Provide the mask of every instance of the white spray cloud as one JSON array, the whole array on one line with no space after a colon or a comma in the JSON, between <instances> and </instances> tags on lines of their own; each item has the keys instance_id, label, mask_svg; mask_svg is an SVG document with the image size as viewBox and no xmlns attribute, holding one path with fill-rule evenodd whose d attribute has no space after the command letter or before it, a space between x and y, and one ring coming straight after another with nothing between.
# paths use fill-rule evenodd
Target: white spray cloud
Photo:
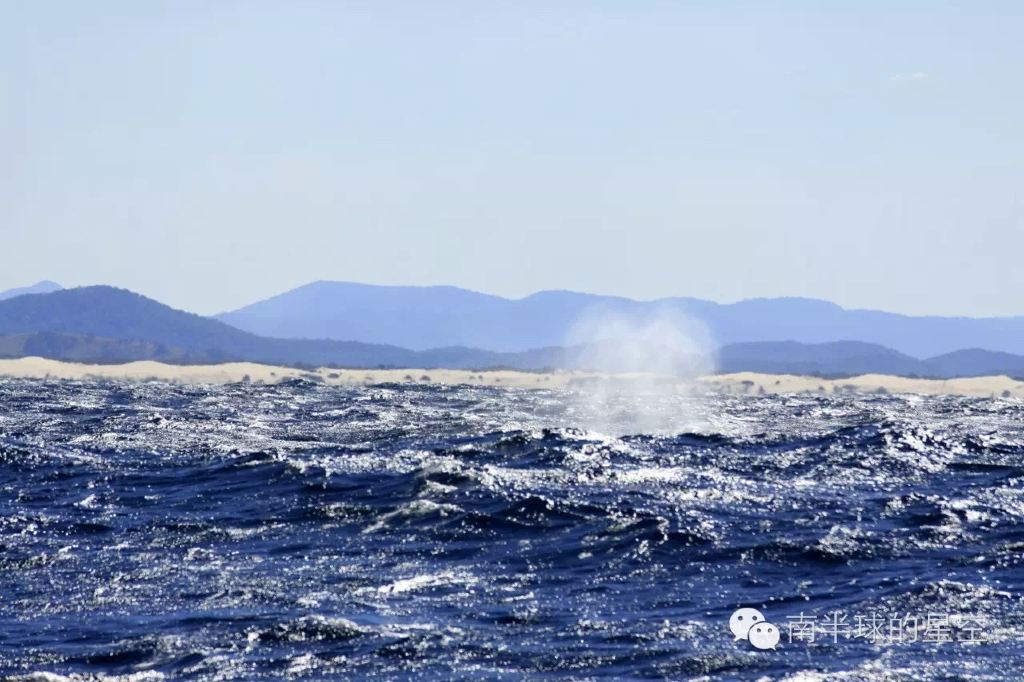
<instances>
[{"instance_id":1,"label":"white spray cloud","mask_svg":"<svg viewBox=\"0 0 1024 682\"><path fill-rule=\"evenodd\" d=\"M714 371L715 363L712 339L705 325L673 309L665 307L638 314L628 314L609 309L592 309L580 317L572 326L566 344L577 349L573 359L576 367L597 375L577 383L573 411L579 425L611 435L635 433L669 433L698 428L701 403L695 379Z\"/></svg>"}]
</instances>

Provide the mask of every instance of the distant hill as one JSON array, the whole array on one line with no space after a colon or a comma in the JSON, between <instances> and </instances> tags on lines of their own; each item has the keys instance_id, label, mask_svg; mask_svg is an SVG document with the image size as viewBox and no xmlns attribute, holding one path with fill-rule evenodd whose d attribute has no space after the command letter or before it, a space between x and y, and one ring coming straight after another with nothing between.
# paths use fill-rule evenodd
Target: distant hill
<instances>
[{"instance_id":1,"label":"distant hill","mask_svg":"<svg viewBox=\"0 0 1024 682\"><path fill-rule=\"evenodd\" d=\"M814 375L853 375L876 373L910 376L928 374L927 364L920 360L879 345L853 341L823 343L819 344L802 344L790 341L733 344L722 348L719 353L718 368L723 373L746 371Z\"/></svg>"},{"instance_id":2,"label":"distant hill","mask_svg":"<svg viewBox=\"0 0 1024 682\"><path fill-rule=\"evenodd\" d=\"M27 294L33 294L48 293L63 289L60 285L52 281L44 280L30 286L15 288L4 291L0 291L0 300L3 300Z\"/></svg>"},{"instance_id":3,"label":"distant hill","mask_svg":"<svg viewBox=\"0 0 1024 682\"><path fill-rule=\"evenodd\" d=\"M174 309L133 292L106 286L93 286L30 296L20 296L0 301L0 357L38 356L79 362L108 363L148 359L180 363L207 363L240 360L277 364L352 367L444 367L470 369L505 368L531 370L556 368L593 369L587 364L601 346L546 347L517 352L499 352L456 346L414 351L392 345L333 340L278 339L259 336L215 320ZM750 371L838 376L874 373L943 377L1001 374L1024 377L1024 356L980 350L963 350L923 361L879 345L853 341L806 344L788 341L730 344L718 349L718 370L724 372ZM566 299L555 297L547 302L554 308Z\"/></svg>"},{"instance_id":4,"label":"distant hill","mask_svg":"<svg viewBox=\"0 0 1024 682\"><path fill-rule=\"evenodd\" d=\"M445 346L461 346L508 352L564 345L572 323L587 312L597 309L628 318L642 318L665 310L686 315L705 323L718 345L758 342L793 342L815 344L850 340L876 344L921 359L971 347L1024 355L1024 317L989 318L919 317L869 310L849 310L825 301L798 298L756 299L725 305L693 298L673 298L641 302L623 298L562 291L541 292L521 299L508 299L452 287L390 287L341 282L316 282L216 317L234 326L260 335L291 338L332 338L393 345L420 350Z\"/></svg>"},{"instance_id":5,"label":"distant hill","mask_svg":"<svg viewBox=\"0 0 1024 682\"><path fill-rule=\"evenodd\" d=\"M1024 357L1007 353L995 352L979 349L966 349L935 357L926 361L927 373L935 376L950 377L960 377L994 375L1005 375L1013 377L1024 377Z\"/></svg>"},{"instance_id":6,"label":"distant hill","mask_svg":"<svg viewBox=\"0 0 1024 682\"><path fill-rule=\"evenodd\" d=\"M804 344L793 342L771 342L732 344L721 348L718 353L717 372L724 373L747 371L780 374L814 375L832 377L878 374L940 378L1004 375L1016 378L1024 378L1024 356L977 349L964 350L921 360L880 345L853 341L843 341L817 344Z\"/></svg>"},{"instance_id":7,"label":"distant hill","mask_svg":"<svg viewBox=\"0 0 1024 682\"><path fill-rule=\"evenodd\" d=\"M276 363L334 364L352 366L386 364L407 365L414 356L404 349L351 342L331 341L298 341L261 338L218 321L174 309L132 292L107 286L93 286L60 291L40 296L21 296L0 302L0 336L6 337L0 348L7 346L7 355L34 354L61 359L116 361L128 359L157 359L181 362L215 362L231 360L247 360Z\"/></svg>"},{"instance_id":8,"label":"distant hill","mask_svg":"<svg viewBox=\"0 0 1024 682\"><path fill-rule=\"evenodd\" d=\"M317 282L231 313L217 316L219 320L254 333L270 337L320 339L356 339L370 343L385 343L418 350L455 346L475 347L501 351L514 351L562 344L564 339L553 334L538 333L531 321L518 322L519 317L506 299L452 287L380 287L338 282ZM558 331L561 318L554 318L553 330Z\"/></svg>"}]
</instances>

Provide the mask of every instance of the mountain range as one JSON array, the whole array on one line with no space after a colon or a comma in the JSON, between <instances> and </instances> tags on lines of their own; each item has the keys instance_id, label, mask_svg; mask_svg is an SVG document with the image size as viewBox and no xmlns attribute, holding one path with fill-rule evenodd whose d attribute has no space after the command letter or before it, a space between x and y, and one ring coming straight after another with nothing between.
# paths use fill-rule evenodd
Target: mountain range
<instances>
[{"instance_id":1,"label":"mountain range","mask_svg":"<svg viewBox=\"0 0 1024 682\"><path fill-rule=\"evenodd\" d=\"M278 364L350 367L445 367L471 369L506 368L533 370L556 368L585 368L595 346L615 340L592 342L589 346L550 344L520 349L524 344L562 339L572 318L585 313L587 301L622 316L638 316L656 309L642 303L564 292L547 292L515 301L448 287L407 288L319 283L302 288L295 306L294 292L213 319L181 311L135 293L105 285L66 289L42 282L44 293L0 293L0 357L39 356L71 361L109 363L148 359L180 363L205 363L240 360ZM827 327L814 313L852 312L827 303L797 299L775 299L723 306L708 304L722 315L705 322L717 332L716 320L728 319L732 335L747 329L746 339L716 347L718 372L752 371L837 376L876 373L930 377L946 377L1003 374L1024 378L1024 356L1004 351L961 349L922 358L886 346L857 339L830 339L819 342L757 338L758 320L764 321L768 337L788 329L817 339ZM961 333L973 339L1002 324L1011 329L1021 319L983 320L895 316L905 325L949 324L962 326ZM351 320L348 339L322 338L340 329ZM351 294L336 308L332 302L343 290ZM280 338L286 335L309 335L321 338ZM1021 342L1020 332L1003 346ZM500 315L502 310L511 315L515 324ZM491 341L495 347L473 347ZM322 310L317 320L314 303ZM972 329L972 322L987 323ZM515 323L531 327L521 331ZM701 303L695 299L671 299Z\"/></svg>"},{"instance_id":2,"label":"mountain range","mask_svg":"<svg viewBox=\"0 0 1024 682\"><path fill-rule=\"evenodd\" d=\"M910 316L871 310L848 310L828 301L800 298L752 299L726 305L694 298L671 298L647 301L564 291L544 291L519 299L509 299L447 286L425 287L378 286L343 282L316 282L218 316L219 320L259 335L287 338L324 338L388 344L419 350L447 346L462 346L509 352L566 344L574 322L595 309L624 319L642 319L668 312L702 322L717 345L769 341L792 341L811 344L850 340L881 345L920 359L972 348L1024 355L1024 316L997 318Z\"/></svg>"},{"instance_id":3,"label":"mountain range","mask_svg":"<svg viewBox=\"0 0 1024 682\"><path fill-rule=\"evenodd\" d=\"M445 350L423 354L392 346L347 341L274 339L257 336L219 321L175 309L130 291L106 286L90 286L0 300L0 355L11 357L34 355L64 360L107 363L146 359L174 362L205 363L244 360L265 363L359 366L413 366L422 360L438 367L450 358ZM466 349L451 358L451 362L470 363L477 358L486 365L492 361L491 354Z\"/></svg>"}]
</instances>

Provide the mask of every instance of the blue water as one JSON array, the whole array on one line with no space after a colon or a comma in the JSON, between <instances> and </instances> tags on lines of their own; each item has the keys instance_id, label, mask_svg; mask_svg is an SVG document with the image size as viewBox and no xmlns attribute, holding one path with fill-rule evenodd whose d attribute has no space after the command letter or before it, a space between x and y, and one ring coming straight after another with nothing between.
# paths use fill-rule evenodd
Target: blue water
<instances>
[{"instance_id":1,"label":"blue water","mask_svg":"<svg viewBox=\"0 0 1024 682\"><path fill-rule=\"evenodd\" d=\"M1017 680L1024 663L1024 405L1009 400L880 396L709 397L679 406L678 430L663 435L637 434L602 436L570 393L505 389L382 386L346 389L307 383L190 388L169 383L0 381L0 674L18 679L590 679ZM789 640L798 617L824 623L835 611L854 618L934 618L935 635L884 639L815 631L814 641ZM785 634L775 650L759 650L729 633L729 616L740 606L756 607Z\"/></svg>"}]
</instances>

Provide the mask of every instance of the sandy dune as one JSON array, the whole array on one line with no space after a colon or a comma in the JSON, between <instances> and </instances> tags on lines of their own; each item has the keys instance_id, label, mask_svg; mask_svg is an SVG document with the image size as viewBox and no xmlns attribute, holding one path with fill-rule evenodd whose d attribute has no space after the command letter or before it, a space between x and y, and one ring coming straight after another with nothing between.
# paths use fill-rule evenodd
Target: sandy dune
<instances>
[{"instance_id":1,"label":"sandy dune","mask_svg":"<svg viewBox=\"0 0 1024 682\"><path fill-rule=\"evenodd\" d=\"M0 377L73 379L112 378L142 381L153 380L183 383L227 383L245 381L268 383L303 377L334 385L363 385L390 382L489 385L529 388L565 388L595 379L597 375L571 371L541 373L510 371L475 371L443 369L337 369L323 368L313 371L252 363L227 363L215 365L172 365L150 361L144 361L115 365L90 365L64 362L35 357L0 360ZM917 379L883 375L865 375L843 379L829 380L806 376L764 374L746 372L702 377L697 384L713 391L751 395L785 393L887 392L941 395L1024 397L1024 382L1001 376L941 380ZM630 375L617 375L616 379L629 380Z\"/></svg>"},{"instance_id":2,"label":"sandy dune","mask_svg":"<svg viewBox=\"0 0 1024 682\"><path fill-rule=\"evenodd\" d=\"M274 383L283 380L304 377L340 385L371 384L391 382L497 385L524 387L563 387L582 373L538 373L507 371L474 372L466 370L428 369L338 369L322 368L312 371L286 367L243 362L212 365L174 365L151 361L142 361L112 365L98 365L71 363L35 357L0 360L0 376L27 378L55 378L66 379L113 378L144 381L159 380L186 383L227 383L243 381Z\"/></svg>"},{"instance_id":3,"label":"sandy dune","mask_svg":"<svg viewBox=\"0 0 1024 682\"><path fill-rule=\"evenodd\" d=\"M777 375L744 372L731 374L702 377L701 382L721 391L746 394L859 392L864 393L910 393L928 395L944 395L1024 397L1024 382L1004 376L990 376L943 380L910 378L876 374L871 374L841 379L829 380L809 376Z\"/></svg>"}]
</instances>

